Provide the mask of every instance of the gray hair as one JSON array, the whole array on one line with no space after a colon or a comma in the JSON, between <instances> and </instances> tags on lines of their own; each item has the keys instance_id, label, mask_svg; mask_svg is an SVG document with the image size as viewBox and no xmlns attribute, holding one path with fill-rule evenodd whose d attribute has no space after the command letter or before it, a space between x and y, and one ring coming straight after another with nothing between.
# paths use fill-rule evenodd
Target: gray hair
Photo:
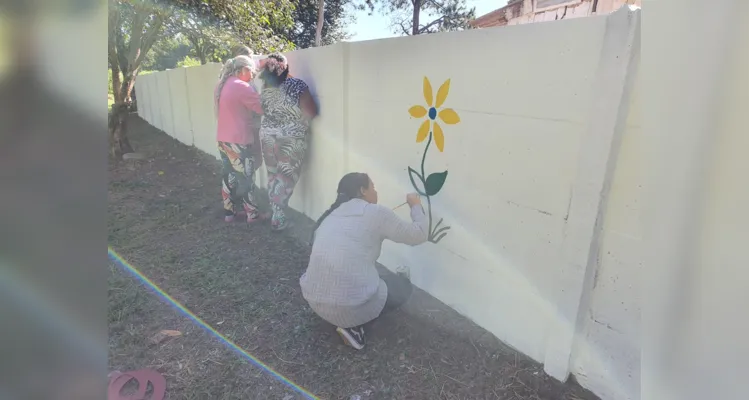
<instances>
[{"instance_id":1,"label":"gray hair","mask_svg":"<svg viewBox=\"0 0 749 400\"><path fill-rule=\"evenodd\" d=\"M215 105L214 103L216 117L218 114L218 110L221 92L227 80L231 77L235 76L245 68L249 68L253 75L257 72L257 67L255 62L250 57L242 55L240 55L226 61L221 71L215 93Z\"/></svg>"},{"instance_id":2,"label":"gray hair","mask_svg":"<svg viewBox=\"0 0 749 400\"><path fill-rule=\"evenodd\" d=\"M239 46L234 50L235 56L243 55L252 57L254 54L253 50L247 46Z\"/></svg>"}]
</instances>

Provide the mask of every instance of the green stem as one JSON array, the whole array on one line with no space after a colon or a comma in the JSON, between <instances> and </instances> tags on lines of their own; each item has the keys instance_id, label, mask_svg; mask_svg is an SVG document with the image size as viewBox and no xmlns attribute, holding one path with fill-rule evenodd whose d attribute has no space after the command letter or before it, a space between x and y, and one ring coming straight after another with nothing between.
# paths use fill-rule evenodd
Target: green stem
<instances>
[{"instance_id":1,"label":"green stem","mask_svg":"<svg viewBox=\"0 0 749 400\"><path fill-rule=\"evenodd\" d=\"M427 193L425 168L424 166L427 152L432 141L433 134L430 132L425 148L422 158L421 165L421 171L422 181L425 193ZM430 196L426 195L428 206L428 212L429 224L428 237L431 242L432 236L432 217Z\"/></svg>"},{"instance_id":2,"label":"green stem","mask_svg":"<svg viewBox=\"0 0 749 400\"><path fill-rule=\"evenodd\" d=\"M431 143L433 135L430 131L429 135L421 161L421 171L422 179L424 179L424 184L426 179L426 178L424 166L426 157L427 151ZM426 193L426 186L425 188L424 187Z\"/></svg>"}]
</instances>

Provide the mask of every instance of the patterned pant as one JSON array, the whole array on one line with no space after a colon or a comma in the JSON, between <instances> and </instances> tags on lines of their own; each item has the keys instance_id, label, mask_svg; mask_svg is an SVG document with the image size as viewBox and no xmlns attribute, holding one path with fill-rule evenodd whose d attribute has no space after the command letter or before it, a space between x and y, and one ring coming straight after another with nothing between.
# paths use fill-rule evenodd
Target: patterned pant
<instances>
[{"instance_id":1,"label":"patterned pant","mask_svg":"<svg viewBox=\"0 0 749 400\"><path fill-rule=\"evenodd\" d=\"M271 221L272 227L276 229L285 229L288 223L285 211L295 186L299 179L307 147L307 137L296 137L265 135L262 138L262 152L268 175L268 186L269 198L273 214Z\"/></svg>"},{"instance_id":2,"label":"patterned pant","mask_svg":"<svg viewBox=\"0 0 749 400\"><path fill-rule=\"evenodd\" d=\"M253 155L252 146L248 145L242 145L224 142L219 142L218 146L222 162L223 169L222 174L222 196L225 215L234 215L237 207L241 204L248 217L253 218L258 217L258 211L254 196L255 185L254 178L256 166L255 158Z\"/></svg>"}]
</instances>

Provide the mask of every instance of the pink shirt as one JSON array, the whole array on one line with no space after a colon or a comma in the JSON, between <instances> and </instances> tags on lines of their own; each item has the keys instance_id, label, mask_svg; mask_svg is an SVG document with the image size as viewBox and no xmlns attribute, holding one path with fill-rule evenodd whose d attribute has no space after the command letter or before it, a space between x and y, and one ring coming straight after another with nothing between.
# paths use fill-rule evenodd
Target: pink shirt
<instances>
[{"instance_id":1,"label":"pink shirt","mask_svg":"<svg viewBox=\"0 0 749 400\"><path fill-rule=\"evenodd\" d=\"M259 115L263 114L258 93L250 84L237 78L230 78L224 83L219 102L218 110L217 141L246 145L254 143L256 134L259 129Z\"/></svg>"}]
</instances>

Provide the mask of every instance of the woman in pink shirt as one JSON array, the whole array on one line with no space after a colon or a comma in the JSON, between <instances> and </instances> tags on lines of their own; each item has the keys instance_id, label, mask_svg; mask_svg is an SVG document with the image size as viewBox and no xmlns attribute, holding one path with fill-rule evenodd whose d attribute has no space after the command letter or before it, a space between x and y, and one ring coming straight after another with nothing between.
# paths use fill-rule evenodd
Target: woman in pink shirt
<instances>
[{"instance_id":1,"label":"woman in pink shirt","mask_svg":"<svg viewBox=\"0 0 749 400\"><path fill-rule=\"evenodd\" d=\"M255 184L254 179L255 170L262 162L259 139L260 117L263 113L258 94L250 83L256 71L255 63L251 58L241 55L228 60L223 67L215 92L215 109L218 122L217 129L218 146L223 166L222 187L222 195L226 222L232 222L241 205L248 221L252 223L265 217L259 212L254 195Z\"/></svg>"}]
</instances>

